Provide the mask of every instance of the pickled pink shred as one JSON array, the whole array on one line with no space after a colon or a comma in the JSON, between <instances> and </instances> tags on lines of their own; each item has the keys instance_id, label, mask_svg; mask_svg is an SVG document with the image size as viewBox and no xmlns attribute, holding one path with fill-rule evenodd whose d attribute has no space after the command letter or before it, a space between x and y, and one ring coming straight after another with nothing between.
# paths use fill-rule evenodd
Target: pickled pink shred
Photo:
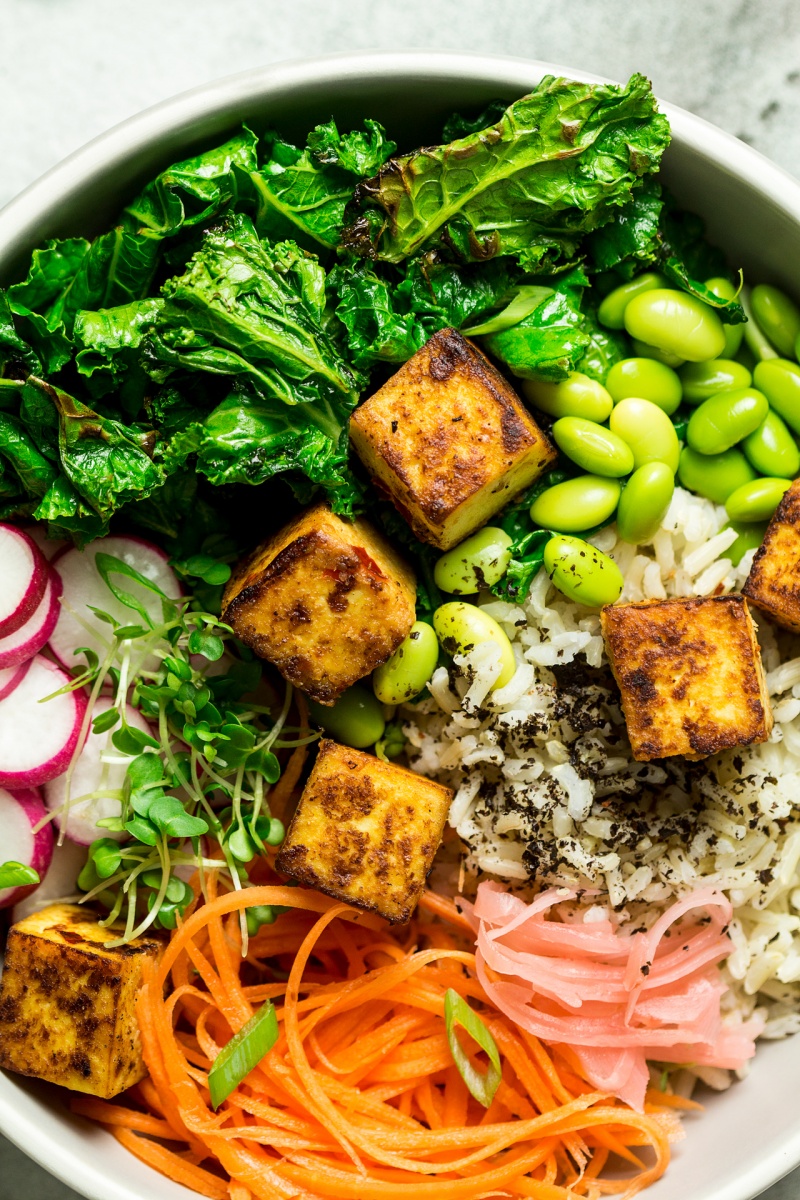
<instances>
[{"instance_id":1,"label":"pickled pink shred","mask_svg":"<svg viewBox=\"0 0 800 1200\"><path fill-rule=\"evenodd\" d=\"M720 1002L727 988L717 966L732 951L727 929L733 910L722 892L703 887L674 902L647 932L623 933L608 919L584 921L580 910L568 903L576 898L576 890L551 888L528 903L504 890L497 882L482 882L474 906L461 901L476 930L478 977L495 1005L522 1028L545 1041L573 1048L591 1084L642 1111L648 1082L648 1060L739 1069L752 1057L763 1023L757 1018L735 1023L723 1022Z\"/></svg>"}]
</instances>

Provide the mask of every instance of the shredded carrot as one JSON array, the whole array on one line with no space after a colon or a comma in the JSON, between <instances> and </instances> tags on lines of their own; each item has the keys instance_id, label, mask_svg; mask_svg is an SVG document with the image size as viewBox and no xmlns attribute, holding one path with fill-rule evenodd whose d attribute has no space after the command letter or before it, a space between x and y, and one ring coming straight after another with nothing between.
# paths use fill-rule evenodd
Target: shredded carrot
<instances>
[{"instance_id":1,"label":"shredded carrot","mask_svg":"<svg viewBox=\"0 0 800 1200\"><path fill-rule=\"evenodd\" d=\"M644 1114L594 1090L577 1072L573 1056L545 1045L520 1029L492 1004L477 978L471 930L452 902L426 893L415 923L401 932L310 890L269 885L218 894L219 882L211 872L207 897L175 932L159 966L148 965L137 1006L149 1078L114 1104L80 1098L74 1109L110 1127L122 1143L168 1177L216 1200L270 1200L300 1196L306 1200L465 1200L496 1195L551 1200L595 1200L606 1193L633 1196L662 1174L669 1161L669 1144L679 1127L674 1108L695 1107L672 1095L649 1091ZM488 1110L472 1098L450 1054L444 1023L444 995L450 986L470 1001L495 1038L503 1062L502 1081ZM215 1113L210 1106L207 1071L219 1052L268 997L274 1001L280 1031L276 1045ZM238 917L243 907L262 904L287 906L275 925L262 927L242 959ZM609 1176L603 1171L612 1155L617 1167ZM620 1179L619 1161L629 1163L628 1175Z\"/></svg>"}]
</instances>

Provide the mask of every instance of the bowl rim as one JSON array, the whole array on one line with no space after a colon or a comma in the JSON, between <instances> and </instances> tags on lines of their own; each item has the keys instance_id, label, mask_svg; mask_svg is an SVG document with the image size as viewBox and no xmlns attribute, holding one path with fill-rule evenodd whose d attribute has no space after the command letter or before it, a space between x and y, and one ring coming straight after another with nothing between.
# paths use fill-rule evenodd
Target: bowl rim
<instances>
[{"instance_id":1,"label":"bowl rim","mask_svg":"<svg viewBox=\"0 0 800 1200\"><path fill-rule=\"evenodd\" d=\"M4 251L35 244L37 232L59 206L100 178L124 164L132 150L170 135L197 136L198 122L215 116L235 122L250 103L312 83L316 86L380 78L423 84L427 81L490 84L525 93L546 73L591 82L611 82L607 77L544 60L466 52L404 50L388 52L368 51L291 59L227 75L169 97L113 126L70 154L18 194L0 212L0 268ZM800 181L755 149L702 118L668 102L658 101L669 120L674 138L712 163L724 175L737 179L794 222L800 223ZM57 1165L48 1160L37 1122L0 1093L0 1132L47 1171L93 1200L143 1200L121 1179L110 1178L75 1150L61 1151ZM793 1136L716 1193L714 1200L751 1200L800 1164L800 1128Z\"/></svg>"}]
</instances>

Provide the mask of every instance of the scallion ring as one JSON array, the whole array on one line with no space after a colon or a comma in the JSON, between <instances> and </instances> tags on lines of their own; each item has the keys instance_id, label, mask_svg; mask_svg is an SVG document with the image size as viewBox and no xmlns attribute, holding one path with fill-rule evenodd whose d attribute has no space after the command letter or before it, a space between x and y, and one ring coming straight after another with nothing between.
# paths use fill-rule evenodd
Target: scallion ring
<instances>
[{"instance_id":1,"label":"scallion ring","mask_svg":"<svg viewBox=\"0 0 800 1200\"><path fill-rule=\"evenodd\" d=\"M448 989L445 996L445 1024L450 1051L456 1066L472 1096L485 1108L489 1107L500 1083L502 1074L500 1055L494 1039L484 1023L463 998L453 989ZM489 1068L484 1074L473 1066L458 1040L455 1028L456 1024L460 1026L489 1057Z\"/></svg>"},{"instance_id":2,"label":"scallion ring","mask_svg":"<svg viewBox=\"0 0 800 1200\"><path fill-rule=\"evenodd\" d=\"M208 1076L208 1082L212 1106L216 1110L258 1064L275 1044L279 1035L278 1021L273 1004L268 1000L250 1020L234 1035L214 1061Z\"/></svg>"}]
</instances>

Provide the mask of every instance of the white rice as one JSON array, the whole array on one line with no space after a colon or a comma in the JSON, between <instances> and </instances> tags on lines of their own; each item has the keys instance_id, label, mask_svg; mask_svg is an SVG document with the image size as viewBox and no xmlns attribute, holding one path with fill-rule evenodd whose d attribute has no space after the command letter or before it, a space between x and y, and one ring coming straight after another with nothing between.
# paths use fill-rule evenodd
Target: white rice
<instances>
[{"instance_id":1,"label":"white rice","mask_svg":"<svg viewBox=\"0 0 800 1200\"><path fill-rule=\"evenodd\" d=\"M566 599L540 571L523 606L487 597L479 602L503 626L513 644L518 670L504 689L489 691L500 668L494 648L481 646L434 675L431 699L402 710L414 769L450 784L456 791L449 819L463 841L467 876L493 875L515 886L570 883L600 889L592 904L611 906L618 922L650 923L675 896L697 886L725 889L736 909L731 931L733 950L725 968L731 987L725 1007L746 1017L758 1008L766 1019L765 1037L777 1037L800 1030L800 641L759 618L759 637L776 724L765 745L727 752L695 765L680 759L641 764L632 759L617 694L609 680L598 614ZM590 540L616 560L625 578L624 601L716 594L740 589L753 562L751 550L736 568L725 554L736 534L724 529L726 510L678 488L662 527L649 544L635 547L617 540L614 526L605 527Z\"/></svg>"}]
</instances>

